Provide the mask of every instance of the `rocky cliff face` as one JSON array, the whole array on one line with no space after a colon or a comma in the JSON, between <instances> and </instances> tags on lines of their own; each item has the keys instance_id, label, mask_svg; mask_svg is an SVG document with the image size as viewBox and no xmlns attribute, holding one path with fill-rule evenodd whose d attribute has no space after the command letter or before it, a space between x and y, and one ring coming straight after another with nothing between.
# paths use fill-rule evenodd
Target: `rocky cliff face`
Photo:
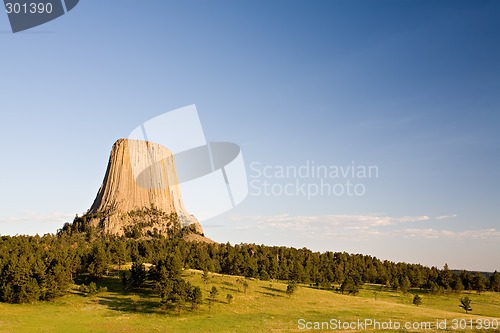
<instances>
[{"instance_id":1,"label":"rocky cliff face","mask_svg":"<svg viewBox=\"0 0 500 333\"><path fill-rule=\"evenodd\" d=\"M167 234L181 227L189 226L198 233L203 234L201 226L194 216L190 215L186 210L183 203L173 155L167 148L155 143L139 140L120 139L113 145L103 183L100 188L93 204L84 217L94 226L105 233L120 235L139 232L144 235L150 233Z\"/></svg>"}]
</instances>

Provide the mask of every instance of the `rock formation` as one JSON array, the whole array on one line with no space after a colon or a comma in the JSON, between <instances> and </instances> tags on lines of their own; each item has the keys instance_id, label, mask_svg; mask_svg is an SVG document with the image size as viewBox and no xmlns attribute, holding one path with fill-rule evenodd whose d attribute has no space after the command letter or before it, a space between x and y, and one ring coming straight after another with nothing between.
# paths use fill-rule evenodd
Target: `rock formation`
<instances>
[{"instance_id":1,"label":"rock formation","mask_svg":"<svg viewBox=\"0 0 500 333\"><path fill-rule=\"evenodd\" d=\"M201 226L194 216L190 215L185 208L183 203L175 165L174 157L170 150L158 144L140 140L118 139L112 148L104 180L90 209L83 217L90 224L106 234L144 236L148 234L160 234L167 235L171 232L187 226L198 234L204 234Z\"/></svg>"}]
</instances>

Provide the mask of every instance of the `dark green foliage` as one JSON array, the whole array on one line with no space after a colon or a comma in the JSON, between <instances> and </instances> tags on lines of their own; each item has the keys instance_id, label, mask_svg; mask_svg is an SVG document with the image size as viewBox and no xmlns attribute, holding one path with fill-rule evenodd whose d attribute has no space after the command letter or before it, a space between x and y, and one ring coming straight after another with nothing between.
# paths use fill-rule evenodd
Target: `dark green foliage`
<instances>
[{"instance_id":1,"label":"dark green foliage","mask_svg":"<svg viewBox=\"0 0 500 333\"><path fill-rule=\"evenodd\" d=\"M91 296L99 294L97 293L105 292L107 291L107 287L97 287L96 283L95 282L91 282L88 286L84 284L80 285L78 289L79 291L87 296Z\"/></svg>"},{"instance_id":2,"label":"dark green foliage","mask_svg":"<svg viewBox=\"0 0 500 333\"><path fill-rule=\"evenodd\" d=\"M219 294L218 289L214 286L212 286L210 293L210 299L214 300L213 301L217 300L218 294Z\"/></svg>"},{"instance_id":3,"label":"dark green foliage","mask_svg":"<svg viewBox=\"0 0 500 333\"><path fill-rule=\"evenodd\" d=\"M84 284L83 284L79 286L78 291L82 293L88 293L89 291L88 286L87 286Z\"/></svg>"},{"instance_id":4,"label":"dark green foliage","mask_svg":"<svg viewBox=\"0 0 500 333\"><path fill-rule=\"evenodd\" d=\"M353 277L349 276L347 276L342 283L340 287L340 291L343 293L346 292L351 295L355 295L359 293L359 286L355 279Z\"/></svg>"},{"instance_id":5,"label":"dark green foliage","mask_svg":"<svg viewBox=\"0 0 500 333\"><path fill-rule=\"evenodd\" d=\"M65 294L69 287L72 281L70 268L68 266L68 260L63 258L58 259L54 258L47 267L45 275L45 279L44 283L42 287L43 295L42 294L44 300L48 300L56 298L61 296Z\"/></svg>"},{"instance_id":6,"label":"dark green foliage","mask_svg":"<svg viewBox=\"0 0 500 333\"><path fill-rule=\"evenodd\" d=\"M411 283L408 277L406 276L404 276L401 280L399 284L401 291L401 292L405 294L409 292L411 285Z\"/></svg>"},{"instance_id":7,"label":"dark green foliage","mask_svg":"<svg viewBox=\"0 0 500 333\"><path fill-rule=\"evenodd\" d=\"M96 286L95 282L91 282L88 287L88 293L91 295L93 295L97 293L97 284Z\"/></svg>"},{"instance_id":8,"label":"dark green foliage","mask_svg":"<svg viewBox=\"0 0 500 333\"><path fill-rule=\"evenodd\" d=\"M242 288L243 288L243 292L246 293L249 287L249 284L247 280L245 279L238 278L236 281L237 283L241 284ZM238 292L241 292L240 288L238 288Z\"/></svg>"},{"instance_id":9,"label":"dark green foliage","mask_svg":"<svg viewBox=\"0 0 500 333\"><path fill-rule=\"evenodd\" d=\"M464 286L461 278L457 275L456 274L453 278L453 279L450 286L454 292L459 293L463 291L464 290Z\"/></svg>"},{"instance_id":10,"label":"dark green foliage","mask_svg":"<svg viewBox=\"0 0 500 333\"><path fill-rule=\"evenodd\" d=\"M205 284L207 284L209 280L209 274L207 269L205 269L203 270L203 274L202 278Z\"/></svg>"},{"instance_id":11,"label":"dark green foliage","mask_svg":"<svg viewBox=\"0 0 500 333\"><path fill-rule=\"evenodd\" d=\"M99 279L108 272L109 259L105 251L104 245L100 242L96 241L93 245L92 250L89 256L88 255L88 260L87 264L88 266L87 270L91 277L95 280Z\"/></svg>"},{"instance_id":12,"label":"dark green foliage","mask_svg":"<svg viewBox=\"0 0 500 333\"><path fill-rule=\"evenodd\" d=\"M123 271L120 271L120 277L123 285L125 288L128 284L128 280L127 273Z\"/></svg>"},{"instance_id":13,"label":"dark green foliage","mask_svg":"<svg viewBox=\"0 0 500 333\"><path fill-rule=\"evenodd\" d=\"M110 250L112 261L113 263L118 264L118 269L121 270L121 265L125 263L129 258L126 243L123 239L119 238L114 242L110 245Z\"/></svg>"},{"instance_id":14,"label":"dark green foliage","mask_svg":"<svg viewBox=\"0 0 500 333\"><path fill-rule=\"evenodd\" d=\"M155 283L155 288L158 292L161 298L161 303L173 306L180 312L186 302L190 302L192 309L196 309L202 302L202 290L198 287L194 287L188 282L181 278L181 273L182 265L178 255L171 255L163 260L158 260L156 264L150 269L149 276Z\"/></svg>"},{"instance_id":15,"label":"dark green foliage","mask_svg":"<svg viewBox=\"0 0 500 333\"><path fill-rule=\"evenodd\" d=\"M197 287L192 288L189 294L189 301L191 302L193 310L194 309L196 309L202 303L203 297L202 292L200 288L196 286Z\"/></svg>"},{"instance_id":16,"label":"dark green foliage","mask_svg":"<svg viewBox=\"0 0 500 333\"><path fill-rule=\"evenodd\" d=\"M167 213L152 206L153 207L131 211L125 214L127 218L132 220L131 224L123 228L126 238L138 239L145 236L156 238L166 237L170 239L187 234L193 231L193 229L188 227L183 229L180 226L180 221L177 213ZM161 225L167 228L167 232L163 234L155 227Z\"/></svg>"},{"instance_id":17,"label":"dark green foliage","mask_svg":"<svg viewBox=\"0 0 500 333\"><path fill-rule=\"evenodd\" d=\"M81 260L79 246L85 242L85 237L60 237L52 235L41 236L22 236L10 237L6 236L0 237L0 301L12 303L23 303L41 300L49 300L63 295L67 292L73 276L79 271Z\"/></svg>"},{"instance_id":18,"label":"dark green foliage","mask_svg":"<svg viewBox=\"0 0 500 333\"><path fill-rule=\"evenodd\" d=\"M187 300L188 296L191 291L192 288L190 283L185 281L185 280L178 278L179 279L172 280L171 283L171 289L166 299L167 301L172 303L173 304L181 305Z\"/></svg>"},{"instance_id":19,"label":"dark green foliage","mask_svg":"<svg viewBox=\"0 0 500 333\"><path fill-rule=\"evenodd\" d=\"M180 289L174 285L180 280L181 280L180 275L181 265L179 259L171 255L164 260L160 260L149 270L149 276L151 280L155 281L155 289L158 291L163 303L171 301L175 299L176 295L173 295L175 288Z\"/></svg>"},{"instance_id":20,"label":"dark green foliage","mask_svg":"<svg viewBox=\"0 0 500 333\"><path fill-rule=\"evenodd\" d=\"M446 265L442 270L435 267L385 261L366 255L328 252L320 253L304 249L246 244L233 245L186 242L180 238L181 232L146 239L142 238L135 239L101 235L86 224L89 216L75 218L73 224L64 225L57 235L0 237L0 302L22 303L54 299L67 293L75 278L86 283L98 280L116 265L120 268L126 262L134 261L131 271L122 273L122 282L136 287L147 288L154 287L165 304L182 304L189 301L194 309L201 303L201 291L191 286L180 277L183 267L204 270L203 277L205 283L209 283L209 272L274 280L285 280L328 288L335 284L341 284L340 290L345 293L356 294L364 283L374 283L405 292L413 288L425 289L433 293L469 290L480 292L485 290L500 291L500 273L487 274L450 271ZM238 280L244 292L249 287L248 280L244 278ZM154 264L147 275L143 262ZM133 218L141 218L141 212L135 212ZM175 215L171 219L175 223Z\"/></svg>"},{"instance_id":21,"label":"dark green foliage","mask_svg":"<svg viewBox=\"0 0 500 333\"><path fill-rule=\"evenodd\" d=\"M298 287L296 282L294 281L290 281L288 285L287 284L286 294L290 297L294 294Z\"/></svg>"},{"instance_id":22,"label":"dark green foliage","mask_svg":"<svg viewBox=\"0 0 500 333\"><path fill-rule=\"evenodd\" d=\"M246 293L249 286L249 285L248 281L244 280L243 279L242 284L244 293Z\"/></svg>"},{"instance_id":23,"label":"dark green foliage","mask_svg":"<svg viewBox=\"0 0 500 333\"><path fill-rule=\"evenodd\" d=\"M482 275L478 273L476 273L473 278L473 289L477 291L479 294L485 290L486 288L486 278Z\"/></svg>"},{"instance_id":24,"label":"dark green foliage","mask_svg":"<svg viewBox=\"0 0 500 333\"><path fill-rule=\"evenodd\" d=\"M459 276L460 276L460 280L461 280L465 290L472 290L473 277L471 273L466 271L462 271Z\"/></svg>"},{"instance_id":25,"label":"dark green foliage","mask_svg":"<svg viewBox=\"0 0 500 333\"><path fill-rule=\"evenodd\" d=\"M500 292L500 273L496 271L490 276L489 285L490 283L490 290L497 292Z\"/></svg>"},{"instance_id":26,"label":"dark green foliage","mask_svg":"<svg viewBox=\"0 0 500 333\"><path fill-rule=\"evenodd\" d=\"M468 296L467 296L460 299L461 304L458 306L461 307L466 313L466 314L470 311L472 311L471 305L471 301Z\"/></svg>"},{"instance_id":27,"label":"dark green foliage","mask_svg":"<svg viewBox=\"0 0 500 333\"><path fill-rule=\"evenodd\" d=\"M450 285L452 282L453 278L453 274L449 269L448 265L446 264L445 263L443 270L441 270L438 274L438 278L437 280L438 284L446 290L450 289Z\"/></svg>"},{"instance_id":28,"label":"dark green foliage","mask_svg":"<svg viewBox=\"0 0 500 333\"><path fill-rule=\"evenodd\" d=\"M134 262L130 270L130 278L132 285L136 288L138 288L142 286L146 279L147 275L146 269L144 264L141 262Z\"/></svg>"},{"instance_id":29,"label":"dark green foliage","mask_svg":"<svg viewBox=\"0 0 500 333\"><path fill-rule=\"evenodd\" d=\"M214 302L217 300L218 292L217 288L214 286L213 285L209 295L208 300L209 308L211 308Z\"/></svg>"}]
</instances>

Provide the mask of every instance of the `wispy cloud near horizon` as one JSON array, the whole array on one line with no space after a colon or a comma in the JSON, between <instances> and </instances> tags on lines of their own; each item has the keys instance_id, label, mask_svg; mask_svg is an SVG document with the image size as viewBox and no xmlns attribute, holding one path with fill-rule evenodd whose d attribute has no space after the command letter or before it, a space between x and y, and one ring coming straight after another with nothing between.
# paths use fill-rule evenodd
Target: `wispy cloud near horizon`
<instances>
[{"instance_id":1,"label":"wispy cloud near horizon","mask_svg":"<svg viewBox=\"0 0 500 333\"><path fill-rule=\"evenodd\" d=\"M433 217L427 215L411 216L391 216L376 214L349 214L327 215L293 216L283 214L281 215L257 216L245 216L233 215L230 220L244 222L239 228L244 229L252 228L294 231L300 232L309 237L324 237L353 240L365 240L373 238L415 238L434 239L438 238L457 239L500 239L500 231L493 229L461 230L437 229L433 227L417 228L414 223L438 221L454 218L456 214Z\"/></svg>"},{"instance_id":2,"label":"wispy cloud near horizon","mask_svg":"<svg viewBox=\"0 0 500 333\"><path fill-rule=\"evenodd\" d=\"M0 217L0 223L12 223L35 222L39 222L43 223L46 222L63 221L72 220L75 216L74 214L70 214L58 212L47 213L31 212L27 212L20 215L15 216L3 217L5 218Z\"/></svg>"},{"instance_id":3,"label":"wispy cloud near horizon","mask_svg":"<svg viewBox=\"0 0 500 333\"><path fill-rule=\"evenodd\" d=\"M16 216L0 217L0 234L5 235L28 234L35 234L56 233L57 229L61 228L65 222L70 222L74 219L74 214L55 212L48 213L44 212L26 212Z\"/></svg>"},{"instance_id":4,"label":"wispy cloud near horizon","mask_svg":"<svg viewBox=\"0 0 500 333\"><path fill-rule=\"evenodd\" d=\"M457 214L453 214L449 215L445 215L437 216L433 219L439 220L442 220L447 219L454 218L458 216Z\"/></svg>"}]
</instances>

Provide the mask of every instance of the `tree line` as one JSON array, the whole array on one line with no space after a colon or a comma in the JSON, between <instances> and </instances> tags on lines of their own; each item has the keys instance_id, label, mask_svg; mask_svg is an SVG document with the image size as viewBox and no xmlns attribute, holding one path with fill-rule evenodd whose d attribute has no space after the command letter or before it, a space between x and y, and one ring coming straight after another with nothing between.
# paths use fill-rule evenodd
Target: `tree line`
<instances>
[{"instance_id":1,"label":"tree line","mask_svg":"<svg viewBox=\"0 0 500 333\"><path fill-rule=\"evenodd\" d=\"M49 234L42 236L0 236L0 302L21 303L52 299L64 295L77 278L97 282L114 268L120 270L125 263L134 262L126 280L137 287L147 278L155 282L155 290L164 302L191 302L195 308L201 292L180 277L180 269L190 268L224 274L258 278L264 280L281 280L307 284L326 289L336 288L340 291L355 294L364 283L382 284L389 289L406 292L411 288L419 288L433 293L456 292L467 290L500 292L500 274L496 271L491 274L463 271L451 271L446 264L442 269L415 264L399 263L379 259L373 256L340 252L314 252L305 248L300 249L285 247L245 244L236 245L200 243L183 241L181 231L178 237L139 239L111 236L90 237L88 233L61 230L57 235ZM152 263L147 276L143 263Z\"/></svg>"}]
</instances>

